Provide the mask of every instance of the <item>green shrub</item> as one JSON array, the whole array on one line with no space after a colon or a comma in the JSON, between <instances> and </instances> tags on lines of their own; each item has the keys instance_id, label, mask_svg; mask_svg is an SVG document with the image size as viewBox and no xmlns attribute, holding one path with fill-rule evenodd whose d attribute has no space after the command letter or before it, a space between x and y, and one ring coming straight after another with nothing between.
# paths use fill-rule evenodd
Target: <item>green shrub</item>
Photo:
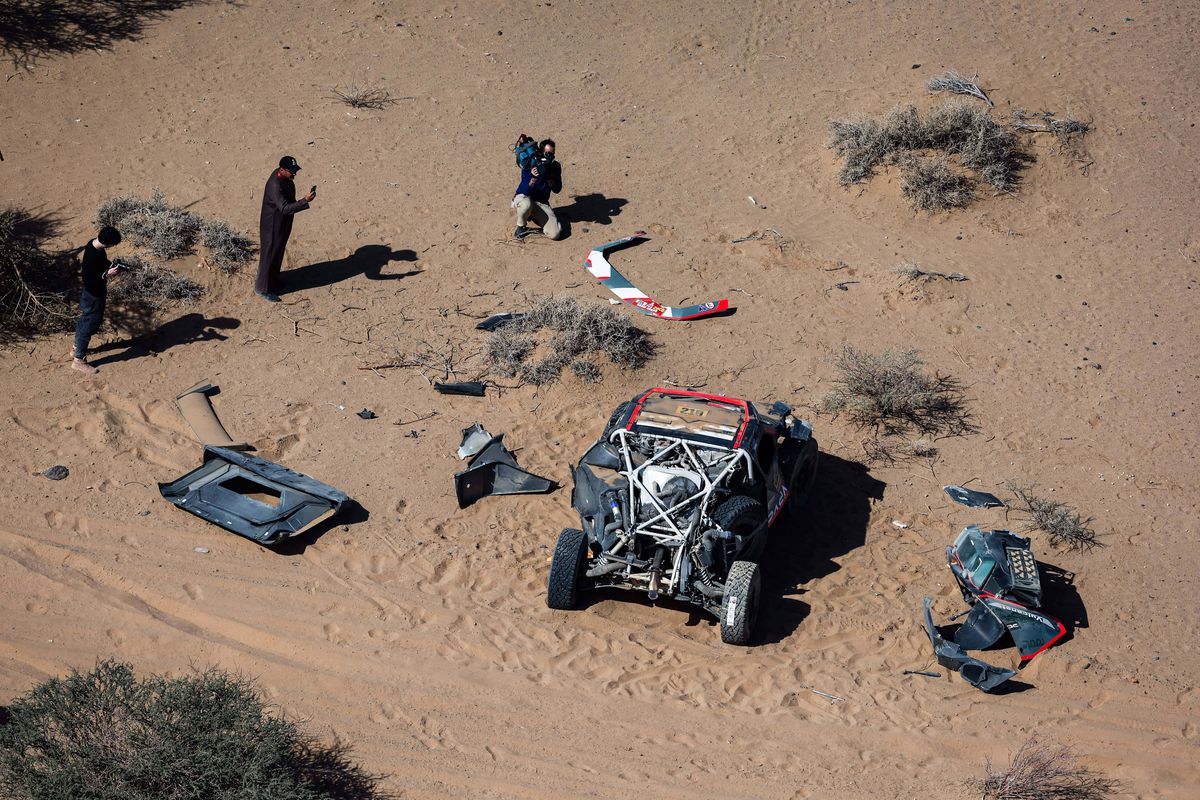
<instances>
[{"instance_id":1,"label":"green shrub","mask_svg":"<svg viewBox=\"0 0 1200 800\"><path fill-rule=\"evenodd\" d=\"M213 668L176 678L154 675L138 679L129 665L106 660L86 675L73 671L67 678L47 680L8 705L8 720L0 725L0 796L13 800L370 800L386 797L377 787L378 779L351 762L343 744L323 745L302 731L295 723L270 712L250 681Z\"/></svg>"}]
</instances>

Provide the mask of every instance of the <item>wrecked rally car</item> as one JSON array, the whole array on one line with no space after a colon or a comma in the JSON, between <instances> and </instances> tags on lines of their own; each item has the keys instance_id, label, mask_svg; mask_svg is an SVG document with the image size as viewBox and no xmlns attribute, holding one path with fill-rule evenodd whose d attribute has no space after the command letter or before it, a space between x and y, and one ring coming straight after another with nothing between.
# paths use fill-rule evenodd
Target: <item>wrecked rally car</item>
<instances>
[{"instance_id":1,"label":"wrecked rally car","mask_svg":"<svg viewBox=\"0 0 1200 800\"><path fill-rule=\"evenodd\" d=\"M951 642L942 638L934 628L927 597L925 607L925 625L939 662L944 666L958 670L967 681L988 692L1017 673L1012 670L997 668L966 655L965 651L986 649L1008 634L1020 653L1021 667L1066 635L1066 628L1061 621L1040 611L1042 589L1039 568L1032 553L1029 539L1003 530L984 531L974 525L966 527L946 551L948 563L964 599L972 608Z\"/></svg>"},{"instance_id":2,"label":"wrecked rally car","mask_svg":"<svg viewBox=\"0 0 1200 800\"><path fill-rule=\"evenodd\" d=\"M642 591L653 601L661 595L699 606L718 618L724 643L748 645L755 625L760 593L759 565L770 527L785 510L795 511L803 504L815 478L819 450L810 425L792 416L790 406L776 401L765 414L747 400L656 387L616 408L601 436L575 467L572 504L580 516L582 529L563 529L557 541L548 578L547 605L556 609L576 609L582 591L604 586Z\"/></svg>"}]
</instances>

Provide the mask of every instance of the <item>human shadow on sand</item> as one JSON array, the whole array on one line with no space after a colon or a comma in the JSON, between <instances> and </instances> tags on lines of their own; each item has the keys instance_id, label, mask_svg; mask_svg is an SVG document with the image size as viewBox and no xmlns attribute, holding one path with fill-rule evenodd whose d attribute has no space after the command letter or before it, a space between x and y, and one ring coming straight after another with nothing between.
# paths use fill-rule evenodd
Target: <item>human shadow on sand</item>
<instances>
[{"instance_id":1,"label":"human shadow on sand","mask_svg":"<svg viewBox=\"0 0 1200 800\"><path fill-rule=\"evenodd\" d=\"M398 280L418 274L423 270L417 269L403 272L384 274L384 268L391 262L417 262L417 254L411 250L392 250L388 245L376 244L361 246L353 253L341 259L325 261L282 272L279 279L280 295L332 285L361 274L372 280L387 281Z\"/></svg>"},{"instance_id":2,"label":"human shadow on sand","mask_svg":"<svg viewBox=\"0 0 1200 800\"><path fill-rule=\"evenodd\" d=\"M563 232L560 238L565 239L571 235L572 223L609 225L613 222L612 218L620 214L622 207L629 202L623 198L609 198L600 193L592 193L583 195L573 195L571 204L554 208Z\"/></svg>"},{"instance_id":3,"label":"human shadow on sand","mask_svg":"<svg viewBox=\"0 0 1200 800\"><path fill-rule=\"evenodd\" d=\"M794 632L809 614L811 605L798 598L804 591L799 585L831 574L841 568L835 560L864 544L869 521L871 501L881 499L886 484L871 476L866 466L821 452L817 475L807 503L794 517L782 516L770 529L768 542L762 558L762 592L753 645L779 642ZM718 623L713 617L692 605L664 598L651 602L644 593L608 588L584 593L581 599L582 608L607 600L659 606L688 614L687 626L707 625L715 629Z\"/></svg>"},{"instance_id":4,"label":"human shadow on sand","mask_svg":"<svg viewBox=\"0 0 1200 800\"><path fill-rule=\"evenodd\" d=\"M121 352L103 356L89 361L95 366L125 361L165 351L173 347L197 342L227 340L228 336L219 331L238 328L241 324L240 320L230 317L217 317L209 318L199 312L193 312L169 321L147 333L107 343L91 348L92 353L104 352L124 348Z\"/></svg>"}]
</instances>

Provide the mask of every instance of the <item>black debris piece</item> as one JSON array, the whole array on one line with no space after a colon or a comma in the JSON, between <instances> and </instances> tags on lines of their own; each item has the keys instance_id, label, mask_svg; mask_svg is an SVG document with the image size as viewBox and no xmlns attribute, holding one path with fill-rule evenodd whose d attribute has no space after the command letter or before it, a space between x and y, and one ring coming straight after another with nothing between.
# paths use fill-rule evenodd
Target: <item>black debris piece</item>
<instances>
[{"instance_id":1,"label":"black debris piece","mask_svg":"<svg viewBox=\"0 0 1200 800\"><path fill-rule=\"evenodd\" d=\"M69 469L65 466L61 465L55 465L45 470L42 474L47 479L55 481L62 480L68 477L69 473Z\"/></svg>"},{"instance_id":2,"label":"black debris piece","mask_svg":"<svg viewBox=\"0 0 1200 800\"><path fill-rule=\"evenodd\" d=\"M455 488L460 508L466 508L484 496L498 495L548 493L558 487L555 482L533 474L519 467L514 457L503 444L503 434L489 437L486 443L480 447L475 426L464 430L463 446L459 450L460 454L467 450L475 450L466 469L455 474ZM487 433L478 425L478 432Z\"/></svg>"},{"instance_id":3,"label":"black debris piece","mask_svg":"<svg viewBox=\"0 0 1200 800\"><path fill-rule=\"evenodd\" d=\"M161 495L174 505L207 521L263 544L272 545L297 535L338 512L349 499L346 494L326 484L270 461L223 447L205 446L202 466L172 482L158 484Z\"/></svg>"},{"instance_id":4,"label":"black debris piece","mask_svg":"<svg viewBox=\"0 0 1200 800\"><path fill-rule=\"evenodd\" d=\"M924 622L927 634L933 646L936 658L940 665L958 672L968 683L988 693L1017 674L1015 670L999 668L969 656L961 646L943 638L934 625L930 607L932 602L927 596L924 600Z\"/></svg>"},{"instance_id":5,"label":"black debris piece","mask_svg":"<svg viewBox=\"0 0 1200 800\"><path fill-rule=\"evenodd\" d=\"M469 427L462 430L463 438L457 453L458 459L463 460L480 452L493 438L491 434L484 429L481 423L476 422Z\"/></svg>"},{"instance_id":6,"label":"black debris piece","mask_svg":"<svg viewBox=\"0 0 1200 800\"><path fill-rule=\"evenodd\" d=\"M967 489L961 486L953 485L944 486L944 490L953 501L962 505L975 508L1003 507L1005 504L996 496L990 493Z\"/></svg>"},{"instance_id":7,"label":"black debris piece","mask_svg":"<svg viewBox=\"0 0 1200 800\"><path fill-rule=\"evenodd\" d=\"M365 420L377 419L377 415L369 409L364 408L359 412L357 412L357 416Z\"/></svg>"},{"instance_id":8,"label":"black debris piece","mask_svg":"<svg viewBox=\"0 0 1200 800\"><path fill-rule=\"evenodd\" d=\"M441 394L473 396L482 397L485 395L485 384L478 381L473 381L469 382L445 383L434 383L434 389Z\"/></svg>"},{"instance_id":9,"label":"black debris piece","mask_svg":"<svg viewBox=\"0 0 1200 800\"><path fill-rule=\"evenodd\" d=\"M476 325L476 329L490 332L503 325L508 323L517 321L525 317L527 314L523 312L517 313L506 312L493 315L487 318Z\"/></svg>"}]
</instances>

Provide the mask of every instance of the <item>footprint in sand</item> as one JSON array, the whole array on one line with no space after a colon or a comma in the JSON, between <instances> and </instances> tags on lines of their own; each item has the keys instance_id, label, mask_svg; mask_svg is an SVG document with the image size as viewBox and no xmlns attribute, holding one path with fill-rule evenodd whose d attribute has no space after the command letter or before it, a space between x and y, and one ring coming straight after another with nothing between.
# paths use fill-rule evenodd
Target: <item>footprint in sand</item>
<instances>
[{"instance_id":1,"label":"footprint in sand","mask_svg":"<svg viewBox=\"0 0 1200 800\"><path fill-rule=\"evenodd\" d=\"M202 589L199 585L191 583L183 583L183 588L187 595L194 601L199 601L203 599L203 593Z\"/></svg>"},{"instance_id":2,"label":"footprint in sand","mask_svg":"<svg viewBox=\"0 0 1200 800\"><path fill-rule=\"evenodd\" d=\"M344 639L341 635L340 627L334 623L328 623L323 626L322 630L326 639L330 642L336 645L340 645L344 644Z\"/></svg>"},{"instance_id":3,"label":"footprint in sand","mask_svg":"<svg viewBox=\"0 0 1200 800\"><path fill-rule=\"evenodd\" d=\"M106 634L116 647L122 647L126 640L127 636L125 632L119 629L107 629Z\"/></svg>"}]
</instances>

